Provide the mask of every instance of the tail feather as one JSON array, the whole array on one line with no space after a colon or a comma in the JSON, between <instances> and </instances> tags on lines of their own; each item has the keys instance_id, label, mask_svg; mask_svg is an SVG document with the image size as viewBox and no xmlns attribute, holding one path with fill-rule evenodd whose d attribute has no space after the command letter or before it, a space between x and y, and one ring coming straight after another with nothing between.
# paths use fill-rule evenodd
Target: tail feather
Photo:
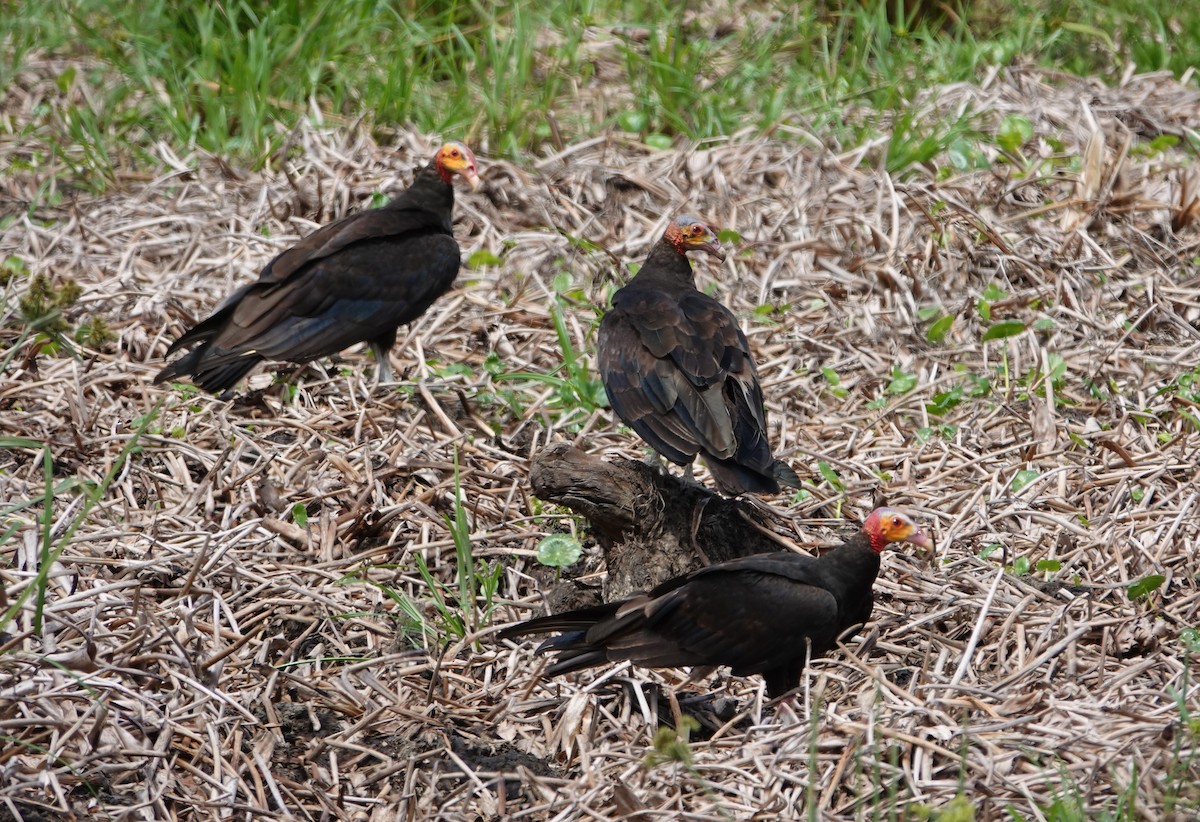
<instances>
[{"instance_id":1,"label":"tail feather","mask_svg":"<svg viewBox=\"0 0 1200 822\"><path fill-rule=\"evenodd\" d=\"M583 648L581 649L561 652L547 669L545 674L552 676L569 673L604 664L610 661L604 649Z\"/></svg>"},{"instance_id":2,"label":"tail feather","mask_svg":"<svg viewBox=\"0 0 1200 822\"><path fill-rule=\"evenodd\" d=\"M761 471L751 467L739 464L732 460L718 460L706 458L706 462L717 486L726 496L738 496L745 493L764 494L772 494L779 493L782 487L801 488L801 480L790 466L780 460L775 460L768 471Z\"/></svg>"},{"instance_id":3,"label":"tail feather","mask_svg":"<svg viewBox=\"0 0 1200 822\"><path fill-rule=\"evenodd\" d=\"M773 494L779 491L779 485L775 477L746 466L740 465L732 460L717 460L706 457L705 461L717 486L724 495L735 497L746 493L763 494Z\"/></svg>"},{"instance_id":4,"label":"tail feather","mask_svg":"<svg viewBox=\"0 0 1200 822\"><path fill-rule=\"evenodd\" d=\"M802 487L801 480L792 468L781 460L776 460L773 465L773 474L778 483L787 487L798 489Z\"/></svg>"},{"instance_id":5,"label":"tail feather","mask_svg":"<svg viewBox=\"0 0 1200 822\"><path fill-rule=\"evenodd\" d=\"M236 385L262 358L255 355L227 356L213 356L209 345L205 344L198 347L163 368L155 377L153 383L158 384L190 375L193 382L201 388L214 394L220 394Z\"/></svg>"},{"instance_id":6,"label":"tail feather","mask_svg":"<svg viewBox=\"0 0 1200 822\"><path fill-rule=\"evenodd\" d=\"M548 675L573 672L605 663L611 659L603 646L590 643L588 639L589 630L613 616L621 603L607 603L557 614L535 618L506 628L499 632L499 638L510 639L532 634L559 633L543 641L536 650L537 654L552 653L556 655L547 671Z\"/></svg>"},{"instance_id":7,"label":"tail feather","mask_svg":"<svg viewBox=\"0 0 1200 822\"><path fill-rule=\"evenodd\" d=\"M503 628L498 635L500 639L511 639L523 636L555 632L585 632L598 622L612 616L620 603L607 603L535 618ZM559 638L552 638L547 644L554 641Z\"/></svg>"},{"instance_id":8,"label":"tail feather","mask_svg":"<svg viewBox=\"0 0 1200 822\"><path fill-rule=\"evenodd\" d=\"M207 346L199 346L173 362L168 364L160 370L153 380L153 384L160 384L180 377L189 376L195 373L202 363ZM173 350L169 350L167 356L171 354Z\"/></svg>"}]
</instances>

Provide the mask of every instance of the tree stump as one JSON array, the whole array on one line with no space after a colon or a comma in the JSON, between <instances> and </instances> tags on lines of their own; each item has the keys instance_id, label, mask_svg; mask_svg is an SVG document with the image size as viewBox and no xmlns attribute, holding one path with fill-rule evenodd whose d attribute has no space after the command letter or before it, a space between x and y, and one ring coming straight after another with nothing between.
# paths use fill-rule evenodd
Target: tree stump
<instances>
[{"instance_id":1,"label":"tree stump","mask_svg":"<svg viewBox=\"0 0 1200 822\"><path fill-rule=\"evenodd\" d=\"M551 444L533 457L530 474L531 490L540 498L566 507L588 519L606 560L607 576L603 590L604 602L620 599L707 564L753 554L783 550L786 543L773 536L764 519L765 510L750 502L725 498L693 482L660 471L649 464L621 458L607 461L563 442Z\"/></svg>"}]
</instances>

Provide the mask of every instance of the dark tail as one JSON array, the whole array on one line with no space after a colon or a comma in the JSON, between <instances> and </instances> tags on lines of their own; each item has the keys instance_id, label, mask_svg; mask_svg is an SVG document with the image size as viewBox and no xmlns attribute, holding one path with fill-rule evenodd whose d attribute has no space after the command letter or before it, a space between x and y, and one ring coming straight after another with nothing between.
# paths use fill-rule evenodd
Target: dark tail
<instances>
[{"instance_id":1,"label":"dark tail","mask_svg":"<svg viewBox=\"0 0 1200 822\"><path fill-rule=\"evenodd\" d=\"M776 460L773 465L773 475L779 484L791 488L798 489L802 487L800 479L793 469L781 460Z\"/></svg>"},{"instance_id":2,"label":"dark tail","mask_svg":"<svg viewBox=\"0 0 1200 822\"><path fill-rule=\"evenodd\" d=\"M236 385L262 358L255 355L227 356L210 357L211 351L209 345L205 344L198 347L179 359L163 368L155 377L153 383L158 384L181 377L191 376L194 383L201 388L214 394L220 394Z\"/></svg>"},{"instance_id":3,"label":"dark tail","mask_svg":"<svg viewBox=\"0 0 1200 822\"><path fill-rule=\"evenodd\" d=\"M557 632L585 632L595 624L613 615L620 603L611 603L591 606L546 616L538 617L504 628L498 633L499 639L511 639L523 636ZM542 645L544 647L561 638L555 638Z\"/></svg>"},{"instance_id":4,"label":"dark tail","mask_svg":"<svg viewBox=\"0 0 1200 822\"><path fill-rule=\"evenodd\" d=\"M728 460L719 461L706 458L706 462L717 486L725 496L735 497L745 493L764 494L772 494L779 493L782 486L801 488L801 481L792 469L780 460L775 460L768 473Z\"/></svg>"},{"instance_id":5,"label":"dark tail","mask_svg":"<svg viewBox=\"0 0 1200 822\"><path fill-rule=\"evenodd\" d=\"M560 633L544 641L536 650L537 654L552 653L557 655L547 670L549 676L576 671L601 664L609 660L605 648L591 645L587 639L588 630L601 622L612 617L622 603L608 603L536 618L510 626L499 632L500 639L510 639L531 634Z\"/></svg>"}]
</instances>

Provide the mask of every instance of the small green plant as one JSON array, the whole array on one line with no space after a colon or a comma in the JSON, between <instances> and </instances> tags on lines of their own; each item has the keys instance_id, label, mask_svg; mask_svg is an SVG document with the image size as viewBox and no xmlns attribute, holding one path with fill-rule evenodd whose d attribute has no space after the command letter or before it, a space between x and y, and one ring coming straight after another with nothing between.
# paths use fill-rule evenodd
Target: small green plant
<instances>
[{"instance_id":1,"label":"small green plant","mask_svg":"<svg viewBox=\"0 0 1200 822\"><path fill-rule=\"evenodd\" d=\"M886 166L889 173L902 174L919 166L927 166L952 146L969 139L969 135L978 134L973 124L975 115L968 113L951 122L930 122L929 118L910 110L901 109L891 123L887 145ZM972 156L972 162L978 161Z\"/></svg>"},{"instance_id":2,"label":"small green plant","mask_svg":"<svg viewBox=\"0 0 1200 822\"><path fill-rule=\"evenodd\" d=\"M4 258L0 265L0 288L2 288L19 278L28 276L28 270L23 258L11 255Z\"/></svg>"},{"instance_id":3,"label":"small green plant","mask_svg":"<svg viewBox=\"0 0 1200 822\"><path fill-rule=\"evenodd\" d=\"M575 564L582 554L582 547L578 539L568 534L549 534L539 542L536 552L538 562L546 566L555 568L557 581L562 569Z\"/></svg>"},{"instance_id":4,"label":"small green plant","mask_svg":"<svg viewBox=\"0 0 1200 822\"><path fill-rule=\"evenodd\" d=\"M692 752L689 744L690 734L700 728L700 723L693 716L683 715L677 729L661 725L656 731L651 749L645 757L645 768L650 769L666 763L679 763L690 769L694 769Z\"/></svg>"},{"instance_id":5,"label":"small green plant","mask_svg":"<svg viewBox=\"0 0 1200 822\"><path fill-rule=\"evenodd\" d=\"M57 335L69 330L69 324L62 314L63 310L75 305L82 293L81 287L71 278L67 278L57 287L53 286L49 278L43 274L37 274L31 280L26 294L20 298L18 303L21 314L27 324L48 335Z\"/></svg>"},{"instance_id":6,"label":"small green plant","mask_svg":"<svg viewBox=\"0 0 1200 822\"><path fill-rule=\"evenodd\" d=\"M1003 117L995 138L996 144L1007 156L1017 164L1023 167L1028 166L1028 161L1021 150L1032 137L1034 132L1033 125L1025 116L1013 114Z\"/></svg>"},{"instance_id":7,"label":"small green plant","mask_svg":"<svg viewBox=\"0 0 1200 822\"><path fill-rule=\"evenodd\" d=\"M925 406L927 412L934 416L945 416L962 401L966 390L961 386L955 386L946 391L936 393Z\"/></svg>"},{"instance_id":8,"label":"small green plant","mask_svg":"<svg viewBox=\"0 0 1200 822\"><path fill-rule=\"evenodd\" d=\"M455 547L455 567L456 585L447 585L433 576L423 556L418 555L416 560L418 572L427 586L444 630L456 638L461 639L478 630L489 618L495 606L494 600L503 568L499 561L490 566L474 559L470 534L470 524L463 502L457 451L455 455L453 517L445 514L444 518Z\"/></svg>"},{"instance_id":9,"label":"small green plant","mask_svg":"<svg viewBox=\"0 0 1200 822\"><path fill-rule=\"evenodd\" d=\"M822 460L818 462L818 470L821 475L836 491L843 492L847 489L844 481L832 466L827 462Z\"/></svg>"},{"instance_id":10,"label":"small green plant","mask_svg":"<svg viewBox=\"0 0 1200 822\"><path fill-rule=\"evenodd\" d=\"M94 316L84 320L76 329L74 336L76 342L88 348L97 349L103 349L110 343L116 340L116 335L105 320L99 316Z\"/></svg>"},{"instance_id":11,"label":"small green plant","mask_svg":"<svg viewBox=\"0 0 1200 822\"><path fill-rule=\"evenodd\" d=\"M467 267L474 270L489 267L499 266L502 260L492 252L486 249L479 249L471 254L467 262Z\"/></svg>"},{"instance_id":12,"label":"small green plant","mask_svg":"<svg viewBox=\"0 0 1200 822\"><path fill-rule=\"evenodd\" d=\"M1025 331L1026 327L1025 323L1019 320L1003 320L990 325L981 337L981 342L987 342L992 340L1003 339L1017 335Z\"/></svg>"},{"instance_id":13,"label":"small green plant","mask_svg":"<svg viewBox=\"0 0 1200 822\"><path fill-rule=\"evenodd\" d=\"M1010 490L1016 493L1020 491L1035 481L1041 476L1040 472L1034 469L1020 469L1014 475L1010 483Z\"/></svg>"},{"instance_id":14,"label":"small green plant","mask_svg":"<svg viewBox=\"0 0 1200 822\"><path fill-rule=\"evenodd\" d=\"M1175 703L1179 714L1178 727L1171 742L1171 756L1162 785L1164 789L1163 806L1167 816L1195 818L1200 810L1200 784L1197 780L1197 767L1200 763L1200 720L1196 716L1188 697L1191 667L1184 665L1179 686L1170 688L1169 692ZM1193 628L1185 628L1180 632L1179 640L1188 656L1200 655L1200 632Z\"/></svg>"},{"instance_id":15,"label":"small green plant","mask_svg":"<svg viewBox=\"0 0 1200 822\"><path fill-rule=\"evenodd\" d=\"M820 370L823 377L829 389L830 393L839 398L847 398L848 392L841 384L840 376L832 367L822 366Z\"/></svg>"},{"instance_id":16,"label":"small green plant","mask_svg":"<svg viewBox=\"0 0 1200 822\"><path fill-rule=\"evenodd\" d=\"M1019 555L1013 559L1012 563L1004 567L1007 571L1017 576L1024 576L1033 571L1045 574L1048 579L1051 575L1062 570L1062 564L1059 560L1051 559L1042 559L1035 562L1025 555ZM1003 546L998 543L990 543L980 550L978 554L979 558L985 560L998 552L1004 552Z\"/></svg>"},{"instance_id":17,"label":"small green plant","mask_svg":"<svg viewBox=\"0 0 1200 822\"><path fill-rule=\"evenodd\" d=\"M389 585L370 579L364 570L352 572L341 579L343 583L357 582L372 585L396 604L404 618L401 624L405 632L425 640L438 641L444 635L460 640L477 631L490 619L503 568L499 561L491 565L474 559L470 533L470 522L463 502L457 451L455 459L453 516L445 515L444 520L450 532L455 549L455 580L451 584L435 577L423 556L418 554L414 562L430 598L426 601L415 599Z\"/></svg>"},{"instance_id":18,"label":"small green plant","mask_svg":"<svg viewBox=\"0 0 1200 822\"><path fill-rule=\"evenodd\" d=\"M157 419L165 401L164 397L147 413L134 422L134 429L104 477L98 483L72 478L55 483L54 466L50 446L28 438L0 438L0 448L41 449L44 483L42 496L9 504L0 510L0 522L4 530L0 535L0 547L4 546L25 523L18 520L10 522L9 517L24 510L41 506L36 522L39 533L39 553L38 572L33 581L0 615L0 634L4 631L30 597L34 596L33 632L41 636L48 581L53 568L78 529L87 519L94 507L103 500L112 484L122 472L128 459L140 450L140 441ZM79 494L83 501L67 524L56 532L52 528L55 522L54 499L69 493Z\"/></svg>"},{"instance_id":19,"label":"small green plant","mask_svg":"<svg viewBox=\"0 0 1200 822\"><path fill-rule=\"evenodd\" d=\"M993 304L1006 298L1008 293L1001 288L996 283L992 282L986 286L983 293L976 302L976 307L979 314L980 318L986 322L990 322L992 317L992 308Z\"/></svg>"},{"instance_id":20,"label":"small green plant","mask_svg":"<svg viewBox=\"0 0 1200 822\"><path fill-rule=\"evenodd\" d=\"M1128 586L1127 591L1130 600L1136 600L1148 598L1150 594L1154 592L1164 584L1166 580L1165 576L1157 574L1152 574L1135 581Z\"/></svg>"},{"instance_id":21,"label":"small green plant","mask_svg":"<svg viewBox=\"0 0 1200 822\"><path fill-rule=\"evenodd\" d=\"M562 365L550 374L524 371L493 373L493 381L515 380L541 383L554 387L558 391L550 404L560 415L560 421L564 423L579 413L589 414L608 405L607 399L602 382L591 373L585 361L575 347L565 320L563 298L557 295L551 307L551 319L562 356Z\"/></svg>"},{"instance_id":22,"label":"small green plant","mask_svg":"<svg viewBox=\"0 0 1200 822\"><path fill-rule=\"evenodd\" d=\"M946 423L937 426L929 427L920 427L915 431L915 435L919 443L928 443L935 435L945 440L953 440L958 431L958 426L953 424Z\"/></svg>"},{"instance_id":23,"label":"small green plant","mask_svg":"<svg viewBox=\"0 0 1200 822\"><path fill-rule=\"evenodd\" d=\"M901 396L910 392L916 387L918 380L917 375L906 372L898 365L894 365L891 373L889 382L885 389L885 393L868 403L868 408L875 409L881 409L886 407L889 397Z\"/></svg>"},{"instance_id":24,"label":"small green plant","mask_svg":"<svg viewBox=\"0 0 1200 822\"><path fill-rule=\"evenodd\" d=\"M922 309L920 319L927 321L936 317L926 332L926 340L935 345L943 342L953 326L954 322L954 315L943 313L938 309L931 306L926 309Z\"/></svg>"}]
</instances>

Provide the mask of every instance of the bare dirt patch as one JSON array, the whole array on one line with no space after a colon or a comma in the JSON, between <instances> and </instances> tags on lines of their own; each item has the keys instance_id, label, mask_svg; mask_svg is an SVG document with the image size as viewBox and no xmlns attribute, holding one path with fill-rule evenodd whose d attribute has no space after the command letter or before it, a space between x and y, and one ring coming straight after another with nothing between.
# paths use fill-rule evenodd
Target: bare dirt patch
<instances>
[{"instance_id":1,"label":"bare dirt patch","mask_svg":"<svg viewBox=\"0 0 1200 822\"><path fill-rule=\"evenodd\" d=\"M24 209L0 240L0 257L18 256L31 272L78 280L85 292L75 311L103 315L118 335L109 349L38 355L16 315L25 277L7 283L3 348L16 351L0 377L0 432L49 444L52 483L101 481L146 415L156 416L101 502L88 513L49 575L41 634L28 598L0 639L0 817L152 819L656 818L797 818L814 802L826 818L874 817L880 805L941 807L965 790L981 820L1075 796L1092 812L1129 802L1148 819L1195 812L1197 792L1194 661L1179 634L1200 624L1195 546L1200 535L1200 235L1192 202L1200 188L1194 158L1177 148L1145 151L1149 138L1200 129L1200 95L1161 76L1131 78L1117 89L1014 69L980 87L943 88L926 105L1026 116L1035 133L1005 164L989 144L990 169L894 179L859 162L869 148L838 156L797 142L731 140L662 153L606 135L522 167L482 159L483 191L458 198L457 231L466 257L484 249L500 263L463 271L459 285L402 337L393 353L400 389L372 391L369 356L357 350L317 367L281 367L294 391L260 371L231 403L149 384L168 342L295 238L405 182L434 144L415 135L384 149L352 131L300 133L286 173L236 171L212 158L161 153L161 172L110 195ZM572 344L587 351L597 307L678 211L698 213L742 235L724 266L698 262L699 280L737 310L757 351L776 448L811 484L806 498L771 500L791 522L786 538L807 549L836 539L881 498L910 510L937 538L937 556L887 555L873 624L847 650L811 667L796 711L764 707L761 682L716 675L673 694L687 673L619 668L542 682L529 646L498 645L489 629L537 610L548 575L532 558L540 537L573 523L529 496L528 458L554 439L638 458L641 445L603 410L587 411L546 383L492 379L491 369L552 373L563 363L550 311L560 290ZM505 566L492 623L462 642L421 635L387 591L406 595L433 625L437 617L415 556L452 584L455 550L444 516L453 512L456 458L476 559ZM20 599L39 570L39 504L7 512L0 571L8 604ZM38 449L0 449L0 500L41 498L47 481ZM676 706L704 714L688 763L646 764L659 724L676 724ZM79 485L56 492L48 528L60 537L82 508ZM33 172L5 176L4 208L34 199L41 179ZM984 331L1003 320L1025 323L1018 335L983 343ZM1166 579L1145 598L1131 601L1127 586L1154 574ZM955 319L940 343L927 336L941 314Z\"/></svg>"}]
</instances>

